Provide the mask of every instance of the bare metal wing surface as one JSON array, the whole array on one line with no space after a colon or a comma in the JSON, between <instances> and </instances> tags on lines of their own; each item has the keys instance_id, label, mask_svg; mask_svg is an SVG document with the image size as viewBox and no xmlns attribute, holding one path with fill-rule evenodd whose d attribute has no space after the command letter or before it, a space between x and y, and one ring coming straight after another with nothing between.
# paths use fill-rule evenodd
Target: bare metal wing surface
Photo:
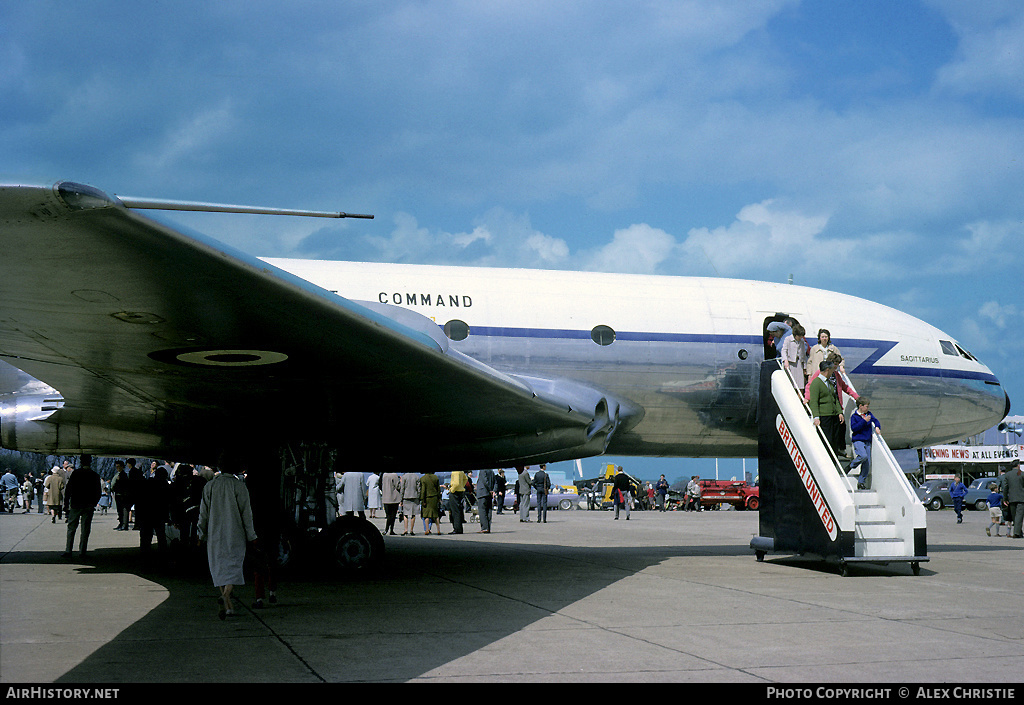
<instances>
[{"instance_id":1,"label":"bare metal wing surface","mask_svg":"<svg viewBox=\"0 0 1024 705\"><path fill-rule=\"evenodd\" d=\"M268 264L201 236L187 235L126 207L120 200L88 186L63 181L55 186L0 185L0 440L5 447L42 452L132 453L207 458L229 442L316 441L363 449L379 457L422 460L425 447L444 455L443 462L482 466L533 458L557 459L602 453L614 431L636 424L644 410L601 390L563 380L535 379L502 373L454 350L434 322L416 313L350 301Z\"/></svg>"}]
</instances>

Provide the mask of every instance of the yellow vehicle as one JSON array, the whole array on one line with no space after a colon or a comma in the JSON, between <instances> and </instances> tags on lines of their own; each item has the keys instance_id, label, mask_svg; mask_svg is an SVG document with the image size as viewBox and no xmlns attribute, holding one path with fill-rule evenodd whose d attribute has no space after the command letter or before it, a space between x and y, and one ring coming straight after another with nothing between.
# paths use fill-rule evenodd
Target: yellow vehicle
<instances>
[{"instance_id":1,"label":"yellow vehicle","mask_svg":"<svg viewBox=\"0 0 1024 705\"><path fill-rule=\"evenodd\" d=\"M614 480L619 466L612 464L607 464L603 473L600 477L585 481L578 481L577 485L591 486L592 490L588 503L589 508L595 508L606 509L614 506L613 496L614 486ZM634 497L640 497L641 482L626 473Z\"/></svg>"}]
</instances>

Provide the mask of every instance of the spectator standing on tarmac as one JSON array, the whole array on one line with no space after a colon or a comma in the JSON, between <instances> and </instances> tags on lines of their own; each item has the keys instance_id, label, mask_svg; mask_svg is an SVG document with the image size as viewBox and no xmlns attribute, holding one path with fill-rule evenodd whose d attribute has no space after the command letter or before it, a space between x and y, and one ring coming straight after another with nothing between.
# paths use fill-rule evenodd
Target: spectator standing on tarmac
<instances>
[{"instance_id":1,"label":"spectator standing on tarmac","mask_svg":"<svg viewBox=\"0 0 1024 705\"><path fill-rule=\"evenodd\" d=\"M46 479L44 483L44 493L47 505L51 515L51 523L55 523L56 519L62 516L62 507L64 486L64 482L60 467L55 465L51 470L51 474Z\"/></svg>"},{"instance_id":2,"label":"spectator standing on tarmac","mask_svg":"<svg viewBox=\"0 0 1024 705\"><path fill-rule=\"evenodd\" d=\"M32 473L28 473L25 478L25 480L21 487L22 494L24 499L24 509L23 513L29 513L31 508L32 500L34 492L34 478Z\"/></svg>"},{"instance_id":3,"label":"spectator standing on tarmac","mask_svg":"<svg viewBox=\"0 0 1024 705\"><path fill-rule=\"evenodd\" d=\"M490 533L491 523L491 516L493 504L493 495L495 484L495 475L492 469L484 469L479 472L476 487L477 507L481 528L479 533Z\"/></svg>"},{"instance_id":4,"label":"spectator standing on tarmac","mask_svg":"<svg viewBox=\"0 0 1024 705\"><path fill-rule=\"evenodd\" d=\"M1000 479L999 489L1002 493L1005 500L1008 504L1013 522L1012 531L1008 529L1008 533L1014 538L1024 538L1021 531L1024 526L1024 475L1021 470L1019 460L1014 460L1009 469Z\"/></svg>"},{"instance_id":5,"label":"spectator standing on tarmac","mask_svg":"<svg viewBox=\"0 0 1024 705\"><path fill-rule=\"evenodd\" d=\"M517 466L519 473L516 486L517 496L519 501L520 523L529 522L530 499L532 482L528 470L528 466Z\"/></svg>"},{"instance_id":6,"label":"spectator standing on tarmac","mask_svg":"<svg viewBox=\"0 0 1024 705\"><path fill-rule=\"evenodd\" d=\"M669 485L663 473L655 486L655 490L657 498L658 507L659 511L664 512L666 511L666 503L667 493L669 489Z\"/></svg>"},{"instance_id":7,"label":"spectator standing on tarmac","mask_svg":"<svg viewBox=\"0 0 1024 705\"><path fill-rule=\"evenodd\" d=\"M440 520L441 492L440 481L433 469L428 468L420 479L418 484L419 500L425 535L431 535L434 525L438 525L437 534L440 534ZM414 535L410 529L409 535Z\"/></svg>"},{"instance_id":8,"label":"spectator standing on tarmac","mask_svg":"<svg viewBox=\"0 0 1024 705\"><path fill-rule=\"evenodd\" d=\"M630 515L630 498L632 489L627 475L623 472L623 468L620 465L617 469L617 473L614 478L613 491L613 501L615 508L615 520L619 519L620 508L625 508L625 519L629 521Z\"/></svg>"},{"instance_id":9,"label":"spectator standing on tarmac","mask_svg":"<svg viewBox=\"0 0 1024 705\"><path fill-rule=\"evenodd\" d=\"M686 487L686 503L688 511L702 511L701 496L701 488L699 475L692 476Z\"/></svg>"},{"instance_id":10,"label":"spectator standing on tarmac","mask_svg":"<svg viewBox=\"0 0 1024 705\"><path fill-rule=\"evenodd\" d=\"M111 489L118 518L118 525L113 529L118 531L128 530L128 515L131 504L128 491L129 485L128 473L125 468L125 462L118 459L115 463L115 474L112 480Z\"/></svg>"},{"instance_id":11,"label":"spectator standing on tarmac","mask_svg":"<svg viewBox=\"0 0 1024 705\"><path fill-rule=\"evenodd\" d=\"M9 513L14 514L14 506L17 504L17 497L19 490L19 482L12 470L8 469L0 479L7 504Z\"/></svg>"},{"instance_id":12,"label":"spectator standing on tarmac","mask_svg":"<svg viewBox=\"0 0 1024 705\"><path fill-rule=\"evenodd\" d=\"M453 529L450 534L463 534L464 512L464 503L468 478L465 472L461 470L455 470L451 472L451 480L448 505L451 517L451 521Z\"/></svg>"},{"instance_id":13,"label":"spectator standing on tarmac","mask_svg":"<svg viewBox=\"0 0 1024 705\"><path fill-rule=\"evenodd\" d=\"M504 502L506 492L507 482L504 472L504 469L500 469L494 479L494 486L496 509L496 514L500 515L503 514Z\"/></svg>"},{"instance_id":14,"label":"spectator standing on tarmac","mask_svg":"<svg viewBox=\"0 0 1024 705\"><path fill-rule=\"evenodd\" d=\"M354 516L357 512L360 518L365 518L365 510L366 506L364 494L364 488L363 473L359 471L346 471L342 477L343 504L340 511L345 515Z\"/></svg>"},{"instance_id":15,"label":"spectator standing on tarmac","mask_svg":"<svg viewBox=\"0 0 1024 705\"><path fill-rule=\"evenodd\" d=\"M989 484L990 493L987 499L990 517L990 523L986 529L986 535L991 536L991 530L992 526L996 526L996 537L1000 536L999 528L1003 523L1002 514L1003 495L998 492L998 484L994 482ZM1008 527L1008 535L1012 534L1011 527Z\"/></svg>"},{"instance_id":16,"label":"spectator standing on tarmac","mask_svg":"<svg viewBox=\"0 0 1024 705\"><path fill-rule=\"evenodd\" d=\"M222 620L234 613L231 597L234 586L244 584L243 567L247 544L258 539L254 527L249 493L243 481L237 476L244 469L229 458L222 464L220 473L204 487L198 527L200 540L206 540L210 572L214 585L220 590L218 617Z\"/></svg>"},{"instance_id":17,"label":"spectator standing on tarmac","mask_svg":"<svg viewBox=\"0 0 1024 705\"><path fill-rule=\"evenodd\" d=\"M370 473L366 480L367 490L367 508L370 513L370 519L376 519L376 510L382 508L382 495L380 483L381 481L381 471L378 469Z\"/></svg>"},{"instance_id":18,"label":"spectator standing on tarmac","mask_svg":"<svg viewBox=\"0 0 1024 705\"><path fill-rule=\"evenodd\" d=\"M402 500L401 487L401 479L395 471L384 472L381 478L381 488L382 502L385 513L385 522L384 535L396 535L394 529L399 506Z\"/></svg>"},{"instance_id":19,"label":"spectator standing on tarmac","mask_svg":"<svg viewBox=\"0 0 1024 705\"><path fill-rule=\"evenodd\" d=\"M404 515L405 530L402 535L414 536L415 518L419 511L421 478L418 472L408 471L401 476L402 511Z\"/></svg>"},{"instance_id":20,"label":"spectator standing on tarmac","mask_svg":"<svg viewBox=\"0 0 1024 705\"><path fill-rule=\"evenodd\" d=\"M34 479L35 496L37 504L37 513L44 513L45 497L45 472L41 472L40 476L35 478Z\"/></svg>"},{"instance_id":21,"label":"spectator standing on tarmac","mask_svg":"<svg viewBox=\"0 0 1024 705\"><path fill-rule=\"evenodd\" d=\"M87 553L93 515L101 493L100 478L91 468L92 456L87 454L81 456L81 466L73 473L68 481L65 493L65 500L68 507L68 519L66 547L62 557L71 557L76 532L81 524L80 553L81 557L85 557Z\"/></svg>"},{"instance_id":22,"label":"spectator standing on tarmac","mask_svg":"<svg viewBox=\"0 0 1024 705\"><path fill-rule=\"evenodd\" d=\"M537 514L539 523L546 523L548 508L548 496L551 486L551 482L549 477L546 472L546 464L540 464L538 470L533 479L532 484L537 493Z\"/></svg>"},{"instance_id":23,"label":"spectator standing on tarmac","mask_svg":"<svg viewBox=\"0 0 1024 705\"><path fill-rule=\"evenodd\" d=\"M166 527L169 515L171 490L165 466L160 465L155 468L153 477L142 479L136 486L136 527L139 532L140 548L144 569L151 570L154 566L152 558L152 541L155 536L159 560L163 563L167 557L167 546Z\"/></svg>"}]
</instances>

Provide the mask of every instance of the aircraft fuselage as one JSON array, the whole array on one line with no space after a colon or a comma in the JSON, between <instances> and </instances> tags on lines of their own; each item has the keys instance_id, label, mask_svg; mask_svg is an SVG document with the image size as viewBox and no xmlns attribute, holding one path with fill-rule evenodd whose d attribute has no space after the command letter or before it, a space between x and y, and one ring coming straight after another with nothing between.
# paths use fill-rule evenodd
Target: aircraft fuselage
<instances>
[{"instance_id":1,"label":"aircraft fuselage","mask_svg":"<svg viewBox=\"0 0 1024 705\"><path fill-rule=\"evenodd\" d=\"M1006 413L1007 397L993 373L939 329L897 310L856 297L798 286L739 280L578 272L270 259L270 263L348 299L416 311L444 328L453 348L496 369L512 373L576 380L633 401L644 409L643 419L631 429L613 436L606 452L617 455L700 457L755 456L758 368L765 356L764 329L767 320L783 312L802 322L813 345L819 328L827 328L845 357L845 369L858 392L869 395L891 448L916 447L975 434L997 423Z\"/></svg>"}]
</instances>

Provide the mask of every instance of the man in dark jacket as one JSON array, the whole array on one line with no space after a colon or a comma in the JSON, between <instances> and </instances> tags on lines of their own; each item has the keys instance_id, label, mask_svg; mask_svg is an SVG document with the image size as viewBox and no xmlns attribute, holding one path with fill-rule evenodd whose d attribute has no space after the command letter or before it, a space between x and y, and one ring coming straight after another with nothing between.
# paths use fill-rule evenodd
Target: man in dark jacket
<instances>
[{"instance_id":1,"label":"man in dark jacket","mask_svg":"<svg viewBox=\"0 0 1024 705\"><path fill-rule=\"evenodd\" d=\"M1013 519L1012 529L1009 533L1014 538L1024 538L1022 534L1022 525L1024 525L1024 474L1021 469L1019 460L1014 460L1008 471L1000 478L999 489L1010 508L1010 515Z\"/></svg>"},{"instance_id":2,"label":"man in dark jacket","mask_svg":"<svg viewBox=\"0 0 1024 705\"><path fill-rule=\"evenodd\" d=\"M166 527L169 514L171 491L166 468L162 465L155 467L153 478L145 478L131 487L135 497L136 527L139 531L140 547L144 570L150 570L155 568L151 554L152 540L156 538L158 555L161 562L166 558L167 550Z\"/></svg>"},{"instance_id":3,"label":"man in dark jacket","mask_svg":"<svg viewBox=\"0 0 1024 705\"><path fill-rule=\"evenodd\" d=\"M546 464L540 464L539 468L533 479L533 486L537 493L537 510L538 522L546 523L548 508L548 496L551 486L551 482L549 477L546 472Z\"/></svg>"},{"instance_id":4,"label":"man in dark jacket","mask_svg":"<svg viewBox=\"0 0 1024 705\"><path fill-rule=\"evenodd\" d=\"M631 496L633 489L628 476L623 472L623 468L619 466L613 481L613 502L615 509L615 520L619 519L620 508L625 510L625 519L629 521L630 515Z\"/></svg>"},{"instance_id":5,"label":"man in dark jacket","mask_svg":"<svg viewBox=\"0 0 1024 705\"><path fill-rule=\"evenodd\" d=\"M130 480L126 469L124 461L118 459L115 463L115 475L111 484L111 490L113 494L118 518L118 524L114 530L127 531L129 523L129 512L131 505L129 490Z\"/></svg>"},{"instance_id":6,"label":"man in dark jacket","mask_svg":"<svg viewBox=\"0 0 1024 705\"><path fill-rule=\"evenodd\" d=\"M93 515L101 494L101 482L99 477L91 468L91 455L82 455L80 467L72 473L65 488L66 505L69 509L65 551L61 557L71 557L76 532L81 522L80 556L86 557Z\"/></svg>"},{"instance_id":7,"label":"man in dark jacket","mask_svg":"<svg viewBox=\"0 0 1024 705\"><path fill-rule=\"evenodd\" d=\"M478 475L476 490L476 496L478 512L481 528L479 533L490 533L493 502L492 494L495 487L495 475L492 469L482 469Z\"/></svg>"}]
</instances>

